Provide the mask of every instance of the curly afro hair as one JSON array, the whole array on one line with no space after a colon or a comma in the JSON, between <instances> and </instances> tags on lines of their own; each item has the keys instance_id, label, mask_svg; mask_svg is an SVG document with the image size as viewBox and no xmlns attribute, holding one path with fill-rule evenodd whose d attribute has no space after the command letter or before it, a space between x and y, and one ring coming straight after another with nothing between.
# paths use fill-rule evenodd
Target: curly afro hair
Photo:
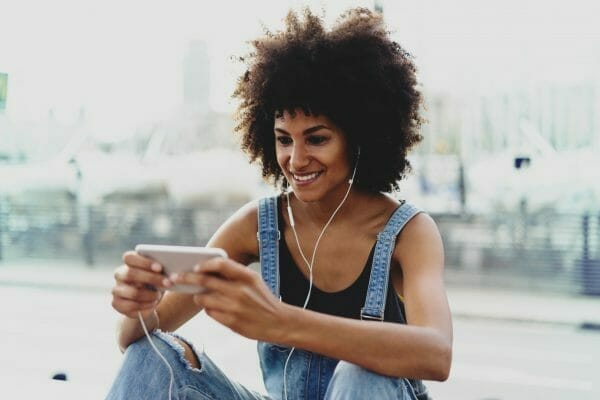
<instances>
[{"instance_id":1,"label":"curly afro hair","mask_svg":"<svg viewBox=\"0 0 600 400\"><path fill-rule=\"evenodd\" d=\"M417 88L416 69L411 56L397 43L391 40L380 15L364 8L356 8L343 13L331 30L325 30L322 19L306 9L302 20L292 10L287 16L285 30L274 33L266 32L264 37L252 41L253 52L239 59L247 65L247 70L239 79L233 97L240 100L236 115L238 122L235 131L241 135L241 146L253 162L259 160L263 177L279 186L284 176L277 163L275 151L274 122L285 111L303 110L308 115L325 115L343 131L353 152L360 146L360 164L355 181L358 188L371 192L389 192L398 188L398 183L410 168L406 153L423 138L419 132L423 120L420 114L422 95Z\"/></svg>"}]
</instances>

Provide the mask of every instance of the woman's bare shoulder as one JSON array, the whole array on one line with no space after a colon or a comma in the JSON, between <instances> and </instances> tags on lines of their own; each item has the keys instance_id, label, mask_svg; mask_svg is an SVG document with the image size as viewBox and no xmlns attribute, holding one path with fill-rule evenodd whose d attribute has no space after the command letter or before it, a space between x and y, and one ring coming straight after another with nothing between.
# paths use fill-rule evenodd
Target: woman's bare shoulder
<instances>
[{"instance_id":1,"label":"woman's bare shoulder","mask_svg":"<svg viewBox=\"0 0 600 400\"><path fill-rule=\"evenodd\" d=\"M241 207L224 222L214 234L207 246L224 248L230 257L241 263L248 264L257 260L259 252L257 237L256 235L258 227L257 215L258 207L258 200L254 200L247 203Z\"/></svg>"},{"instance_id":2,"label":"woman's bare shoulder","mask_svg":"<svg viewBox=\"0 0 600 400\"><path fill-rule=\"evenodd\" d=\"M408 268L413 265L433 264L432 267L437 268L443 268L443 245L441 236L437 225L432 217L426 213L422 212L417 214L409 220L403 229L399 234L394 252L394 259L403 265L403 269Z\"/></svg>"}]
</instances>

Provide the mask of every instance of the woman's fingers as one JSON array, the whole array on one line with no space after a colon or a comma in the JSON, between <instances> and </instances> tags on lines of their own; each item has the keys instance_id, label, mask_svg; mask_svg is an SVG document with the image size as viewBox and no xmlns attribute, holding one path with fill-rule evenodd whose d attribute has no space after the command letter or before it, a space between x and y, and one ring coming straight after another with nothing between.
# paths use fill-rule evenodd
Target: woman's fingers
<instances>
[{"instance_id":1,"label":"woman's fingers","mask_svg":"<svg viewBox=\"0 0 600 400\"><path fill-rule=\"evenodd\" d=\"M180 273L171 275L170 279L175 284L186 284L199 286L211 291L215 291L229 295L234 295L238 288L238 282L227 280L220 276L213 274L189 272L187 273Z\"/></svg>"},{"instance_id":2,"label":"woman's fingers","mask_svg":"<svg viewBox=\"0 0 600 400\"><path fill-rule=\"evenodd\" d=\"M130 251L123 254L123 261L126 263L115 269L114 276L116 282L112 290L112 305L114 309L130 318L136 318L138 313L141 312L143 316L155 309L162 297L164 290L173 286L172 282L162 274L163 269L161 265L148 258L141 256L136 251Z\"/></svg>"},{"instance_id":3,"label":"woman's fingers","mask_svg":"<svg viewBox=\"0 0 600 400\"><path fill-rule=\"evenodd\" d=\"M247 282L249 282L255 279L257 274L249 268L229 259L221 258L214 258L204 262L194 268L194 272L210 273L220 275L225 278L231 280L237 280Z\"/></svg>"},{"instance_id":4,"label":"woman's fingers","mask_svg":"<svg viewBox=\"0 0 600 400\"><path fill-rule=\"evenodd\" d=\"M157 301L162 297L162 293L163 292L147 288L143 286L138 287L124 283L118 283L113 287L112 292L113 296L119 297L124 299L133 300L141 303L145 303Z\"/></svg>"},{"instance_id":5,"label":"woman's fingers","mask_svg":"<svg viewBox=\"0 0 600 400\"><path fill-rule=\"evenodd\" d=\"M266 288L238 282L233 282L215 277L205 280L212 289L202 293L194 295L194 302L206 310L207 315L236 332L247 337L255 339L267 338L266 333L272 331L271 327L280 325L279 303ZM215 282L220 279L225 286ZM224 286L225 290L216 290Z\"/></svg>"},{"instance_id":6,"label":"woman's fingers","mask_svg":"<svg viewBox=\"0 0 600 400\"><path fill-rule=\"evenodd\" d=\"M140 255L134 251L129 251L124 253L122 258L124 262L128 267L136 269L150 272L154 273L158 275L163 273L163 268L161 264L149 258Z\"/></svg>"},{"instance_id":7,"label":"woman's fingers","mask_svg":"<svg viewBox=\"0 0 600 400\"><path fill-rule=\"evenodd\" d=\"M124 263L131 266L156 272L162 272L162 266L158 263L155 262L151 259L140 255L134 251L128 251L123 254L122 258Z\"/></svg>"},{"instance_id":8,"label":"woman's fingers","mask_svg":"<svg viewBox=\"0 0 600 400\"><path fill-rule=\"evenodd\" d=\"M138 283L144 285L149 285L156 288L168 288L172 286L172 282L163 275L154 271L132 266L125 264L116 269L114 276L117 281L125 282Z\"/></svg>"},{"instance_id":9,"label":"woman's fingers","mask_svg":"<svg viewBox=\"0 0 600 400\"><path fill-rule=\"evenodd\" d=\"M125 315L131 318L137 317L137 313L141 311L146 311L151 310L156 307L158 301L147 302L141 303L137 301L127 299L116 296L113 296L112 307L116 310Z\"/></svg>"}]
</instances>

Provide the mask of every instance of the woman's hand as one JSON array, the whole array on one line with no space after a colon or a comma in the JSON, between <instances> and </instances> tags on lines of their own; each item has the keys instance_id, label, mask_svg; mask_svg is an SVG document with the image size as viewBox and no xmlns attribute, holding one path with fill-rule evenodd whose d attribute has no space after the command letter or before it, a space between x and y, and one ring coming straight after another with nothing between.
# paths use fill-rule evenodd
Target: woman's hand
<instances>
[{"instance_id":1,"label":"woman's hand","mask_svg":"<svg viewBox=\"0 0 600 400\"><path fill-rule=\"evenodd\" d=\"M194 272L175 274L170 277L174 284L189 284L202 286L207 289L204 293L194 295L194 302L205 309L206 313L212 318L236 332L248 338L279 343L285 330L286 306L275 297L263 281L260 275L247 267L230 259L215 258L195 267Z\"/></svg>"},{"instance_id":2,"label":"woman's hand","mask_svg":"<svg viewBox=\"0 0 600 400\"><path fill-rule=\"evenodd\" d=\"M165 289L173 286L172 282L162 274L162 266L148 258L141 256L135 251L124 252L123 258L124 264L119 267L115 270L114 277L116 282L112 289L112 307L120 313L130 318L137 318L138 312L141 312L143 319L147 318L153 312L160 301Z\"/></svg>"}]
</instances>

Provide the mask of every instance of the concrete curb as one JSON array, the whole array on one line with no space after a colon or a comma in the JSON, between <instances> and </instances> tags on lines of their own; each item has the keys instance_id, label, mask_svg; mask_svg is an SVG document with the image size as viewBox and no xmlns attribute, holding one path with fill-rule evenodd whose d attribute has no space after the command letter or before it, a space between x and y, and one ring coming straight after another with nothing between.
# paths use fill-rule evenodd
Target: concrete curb
<instances>
[{"instance_id":1,"label":"concrete curb","mask_svg":"<svg viewBox=\"0 0 600 400\"><path fill-rule=\"evenodd\" d=\"M600 332L600 323L587 321L569 321L540 319L533 319L515 316L497 316L471 313L453 312L452 315L454 319L484 321L486 320L491 321L500 321L521 324L535 325L558 326L570 327L572 328L591 331L596 331Z\"/></svg>"},{"instance_id":2,"label":"concrete curb","mask_svg":"<svg viewBox=\"0 0 600 400\"><path fill-rule=\"evenodd\" d=\"M515 322L548 324L589 328L600 324L600 297L592 297L576 295L554 294L543 292L533 292L511 291L501 289L461 287L450 286L447 290L453 316L461 318L471 318L508 321Z\"/></svg>"},{"instance_id":3,"label":"concrete curb","mask_svg":"<svg viewBox=\"0 0 600 400\"><path fill-rule=\"evenodd\" d=\"M62 284L49 282L29 282L14 280L10 280L0 279L0 287L12 287L31 288L45 290L61 290L83 292L102 292L109 293L111 288L105 286L84 284L72 284L66 283Z\"/></svg>"}]
</instances>

